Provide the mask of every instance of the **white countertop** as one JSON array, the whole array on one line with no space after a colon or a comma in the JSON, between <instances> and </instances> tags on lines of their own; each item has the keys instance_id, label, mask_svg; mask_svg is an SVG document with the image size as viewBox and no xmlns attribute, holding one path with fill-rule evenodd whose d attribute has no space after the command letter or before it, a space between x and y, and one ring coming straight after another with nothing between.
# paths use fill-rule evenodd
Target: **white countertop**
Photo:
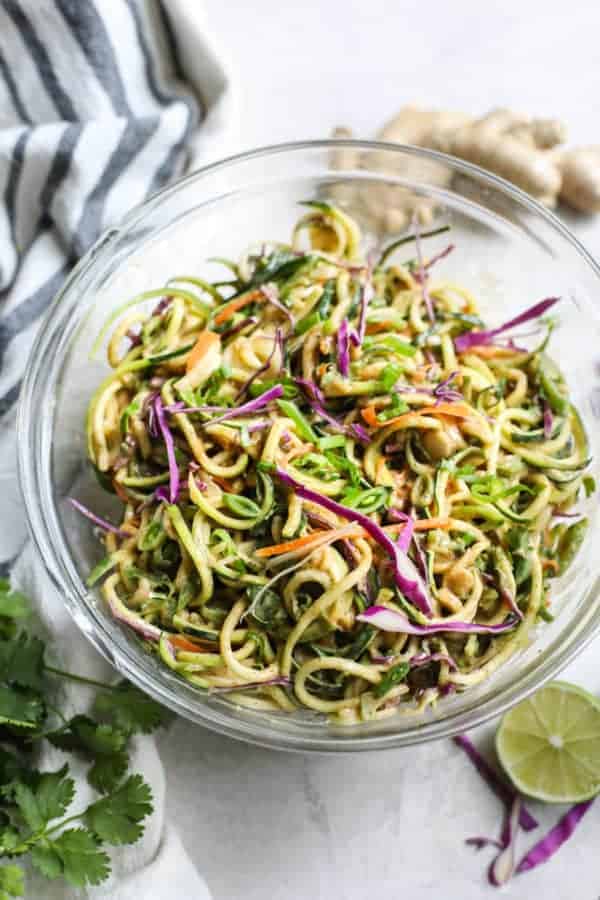
<instances>
[{"instance_id":1,"label":"white countertop","mask_svg":"<svg viewBox=\"0 0 600 900\"><path fill-rule=\"evenodd\" d=\"M310 757L277 753L229 741L180 720L161 742L167 765L170 812L188 849L218 900L362 900L384 896L408 900L477 900L495 895L484 879L489 852L476 853L462 843L467 836L497 832L501 806L451 741L399 752L338 757ZM509 105L525 112L564 117L575 141L599 141L598 40L600 6L596 1L559 5L543 0L458 0L426 4L397 0L307 0L297 4L278 0L204 0L210 24L229 52L240 76L242 127L238 150L284 140L325 137L337 123L351 125L359 136L368 137L406 101L483 112L495 105ZM596 900L600 892L597 841L600 805L588 814L577 834L554 861L513 881L503 892L514 900L543 896L558 900ZM595 642L563 676L600 693L599 641ZM600 216L595 222L578 220L576 229L593 251L600 252ZM541 808L541 823L554 822L559 812ZM485 746L492 728L474 736Z\"/></svg>"}]
</instances>

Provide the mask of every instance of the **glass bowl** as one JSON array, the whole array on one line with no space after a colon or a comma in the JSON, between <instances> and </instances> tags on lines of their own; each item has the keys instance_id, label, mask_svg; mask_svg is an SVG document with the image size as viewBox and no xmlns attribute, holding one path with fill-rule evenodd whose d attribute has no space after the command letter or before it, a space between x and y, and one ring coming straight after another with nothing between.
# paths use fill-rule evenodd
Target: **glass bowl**
<instances>
[{"instance_id":1,"label":"glass bowl","mask_svg":"<svg viewBox=\"0 0 600 900\"><path fill-rule=\"evenodd\" d=\"M567 578L553 592L554 622L538 627L529 644L482 685L441 701L436 709L423 716L402 715L346 728L305 712L278 715L235 707L227 698L206 694L179 679L111 618L98 591L85 588L85 577L104 552L90 526L64 500L70 494L118 521L118 499L102 490L86 460L84 416L89 397L109 368L101 355L90 360L90 349L105 319L120 303L142 290L161 286L175 274L210 274L210 256L238 256L249 244L266 239L287 239L302 210L298 201L332 195L367 228L372 243L383 240L385 231L402 225L402 215L391 215L382 223L381 204L427 203L437 220L451 223L455 251L437 264L435 275L459 281L476 294L490 323L500 323L544 296L561 295L560 323L554 334L552 354L564 370L587 428L595 460L598 456L599 417L597 356L599 321L594 301L600 289L600 270L592 258L555 216L507 183L471 165L422 149L373 143L323 141L276 146L242 154L188 176L131 212L119 226L108 231L73 270L41 327L26 370L19 415L19 460L21 484L32 537L51 577L71 614L92 644L129 680L181 715L223 734L271 747L307 751L347 751L392 748L444 737L472 728L518 702L565 666L595 634L600 624L598 563L589 537ZM446 234L427 242L427 253L436 253L448 243ZM588 501L593 529L599 503Z\"/></svg>"}]
</instances>

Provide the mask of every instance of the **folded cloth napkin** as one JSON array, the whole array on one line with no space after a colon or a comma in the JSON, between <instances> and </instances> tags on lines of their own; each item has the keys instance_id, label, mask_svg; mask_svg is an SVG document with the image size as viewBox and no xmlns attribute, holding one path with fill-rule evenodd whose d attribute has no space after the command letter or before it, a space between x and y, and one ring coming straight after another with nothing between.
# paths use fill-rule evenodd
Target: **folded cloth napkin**
<instances>
[{"instance_id":1,"label":"folded cloth napkin","mask_svg":"<svg viewBox=\"0 0 600 900\"><path fill-rule=\"evenodd\" d=\"M26 537L16 482L14 410L29 350L44 313L72 265L106 228L186 168L222 154L233 112L230 78L203 22L199 0L69 0L0 0L0 227L0 526L0 574L12 569L12 579L32 598L63 667L106 681L112 670L93 650L66 613L60 598L26 544L16 565L12 564ZM121 899L162 900L175 894L179 900L204 900L209 892L187 857L174 828L164 823L165 773L151 737L137 739L131 770L141 772L153 787L155 811L139 844L113 852L113 877L107 886L93 890L93 895ZM28 883L27 896L45 899L83 897L83 893L34 879ZM88 690L69 686L64 697L66 712L84 711L91 699ZM39 765L55 769L60 752L48 748ZM78 785L82 803L89 788L79 772Z\"/></svg>"}]
</instances>

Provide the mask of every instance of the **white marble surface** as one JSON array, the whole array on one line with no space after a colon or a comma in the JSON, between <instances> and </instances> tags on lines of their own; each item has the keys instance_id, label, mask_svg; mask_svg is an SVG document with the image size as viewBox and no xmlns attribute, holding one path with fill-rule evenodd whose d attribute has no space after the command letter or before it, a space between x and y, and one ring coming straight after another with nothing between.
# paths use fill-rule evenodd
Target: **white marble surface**
<instances>
[{"instance_id":1,"label":"white marble surface","mask_svg":"<svg viewBox=\"0 0 600 900\"><path fill-rule=\"evenodd\" d=\"M180 721L161 743L168 770L170 811L194 860L204 873L216 900L361 900L384 896L409 900L479 900L494 894L485 881L487 851L477 854L462 844L466 836L496 831L500 805L450 741L400 752L331 758L280 754L235 743ZM242 132L237 150L284 140L325 137L336 123L350 124L360 136L368 136L405 101L482 111L497 103L566 119L577 142L599 142L600 112L598 30L600 26L600 4L580 0L565 6L542 0L460 0L417 3L406 0L304 0L303 4L276 0L205 0L211 25L228 49L241 76ZM552 863L514 880L503 892L514 900L545 896L554 900L596 900L600 894L598 863L599 806L589 813L576 836ZM600 641L596 641L563 675L600 693ZM596 222L577 221L576 229L593 251L600 252L600 216ZM541 808L541 822L549 824L559 812ZM475 736L483 745L490 739L491 727Z\"/></svg>"}]
</instances>

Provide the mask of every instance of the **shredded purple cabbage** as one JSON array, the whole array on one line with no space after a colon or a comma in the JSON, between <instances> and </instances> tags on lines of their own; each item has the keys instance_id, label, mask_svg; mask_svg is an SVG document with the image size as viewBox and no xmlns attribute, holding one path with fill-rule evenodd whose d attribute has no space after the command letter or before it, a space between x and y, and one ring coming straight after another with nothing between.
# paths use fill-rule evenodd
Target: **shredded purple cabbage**
<instances>
[{"instance_id":1,"label":"shredded purple cabbage","mask_svg":"<svg viewBox=\"0 0 600 900\"><path fill-rule=\"evenodd\" d=\"M295 328L295 320L291 312L280 300L277 285L273 283L268 283L261 286L260 290L265 299L285 316L289 320L291 329Z\"/></svg>"},{"instance_id":2,"label":"shredded purple cabbage","mask_svg":"<svg viewBox=\"0 0 600 900\"><path fill-rule=\"evenodd\" d=\"M397 541L397 545L403 553L407 553L413 537L415 522L413 518L397 511L395 511L396 516L403 516L404 518L399 520L406 523Z\"/></svg>"},{"instance_id":3,"label":"shredded purple cabbage","mask_svg":"<svg viewBox=\"0 0 600 900\"><path fill-rule=\"evenodd\" d=\"M270 686L289 686L292 680L286 676L277 676L266 681L260 682L251 682L240 685L209 687L209 693L214 694L227 694L227 693L253 690Z\"/></svg>"},{"instance_id":4,"label":"shredded purple cabbage","mask_svg":"<svg viewBox=\"0 0 600 900\"><path fill-rule=\"evenodd\" d=\"M433 390L433 396L435 396L437 402L446 402L463 401L464 399L463 395L457 390L448 386L458 377L460 373L456 371L450 374L446 379L438 384Z\"/></svg>"},{"instance_id":5,"label":"shredded purple cabbage","mask_svg":"<svg viewBox=\"0 0 600 900\"><path fill-rule=\"evenodd\" d=\"M446 257L455 249L455 245L451 243L444 249L429 259L427 263L424 264L423 269L428 270L434 265L441 260Z\"/></svg>"},{"instance_id":6,"label":"shredded purple cabbage","mask_svg":"<svg viewBox=\"0 0 600 900\"><path fill-rule=\"evenodd\" d=\"M498 593L505 604L509 606L511 610L519 619L523 619L524 615L522 611L519 607L514 597L500 585L494 576L489 573L482 573L482 577L485 583L493 587Z\"/></svg>"},{"instance_id":7,"label":"shredded purple cabbage","mask_svg":"<svg viewBox=\"0 0 600 900\"><path fill-rule=\"evenodd\" d=\"M453 658L447 654L441 653L436 653L428 654L424 653L412 657L409 661L410 665L416 667L427 665L432 662L442 662L447 664L451 669L455 670L457 669L457 665Z\"/></svg>"},{"instance_id":8,"label":"shredded purple cabbage","mask_svg":"<svg viewBox=\"0 0 600 900\"><path fill-rule=\"evenodd\" d=\"M568 840L585 814L593 803L594 798L574 805L540 841L531 848L518 864L515 871L521 873L536 867L545 862L558 851L562 844Z\"/></svg>"},{"instance_id":9,"label":"shredded purple cabbage","mask_svg":"<svg viewBox=\"0 0 600 900\"><path fill-rule=\"evenodd\" d=\"M154 641L159 640L161 633L161 629L147 622L138 615L126 607L120 602L113 597L109 597L108 604L112 614L115 619L127 625L142 636L144 639Z\"/></svg>"},{"instance_id":10,"label":"shredded purple cabbage","mask_svg":"<svg viewBox=\"0 0 600 900\"><path fill-rule=\"evenodd\" d=\"M500 840L483 836L474 836L465 840L465 843L470 846L473 846L476 850L480 850L488 846L494 846L500 850L503 849L503 845Z\"/></svg>"},{"instance_id":11,"label":"shredded purple cabbage","mask_svg":"<svg viewBox=\"0 0 600 900\"><path fill-rule=\"evenodd\" d=\"M418 263L418 271L416 274L416 280L421 285L425 304L430 322L434 323L436 319L434 305L428 291L427 280L428 276L424 262L419 225L416 215L413 218L413 225L416 251Z\"/></svg>"},{"instance_id":12,"label":"shredded purple cabbage","mask_svg":"<svg viewBox=\"0 0 600 900\"><path fill-rule=\"evenodd\" d=\"M495 337L503 333L508 330L526 322L540 317L561 298L553 297L542 300L526 310L524 312L495 329L478 331L473 331L460 335L454 339L455 350L460 353L465 351L474 346L491 344Z\"/></svg>"},{"instance_id":13,"label":"shredded purple cabbage","mask_svg":"<svg viewBox=\"0 0 600 900\"><path fill-rule=\"evenodd\" d=\"M366 333L367 315L368 307L374 296L373 275L373 268L374 262L371 254L368 256L365 272L364 282L361 292L359 320L357 332L358 343L355 346L360 346L364 339Z\"/></svg>"},{"instance_id":14,"label":"shredded purple cabbage","mask_svg":"<svg viewBox=\"0 0 600 900\"><path fill-rule=\"evenodd\" d=\"M349 336L348 321L344 317L338 331L337 338L337 347L338 367L340 372L343 377L348 377L350 370L349 341Z\"/></svg>"},{"instance_id":15,"label":"shredded purple cabbage","mask_svg":"<svg viewBox=\"0 0 600 900\"><path fill-rule=\"evenodd\" d=\"M360 442L366 444L370 443L371 439L368 432L363 426L358 423L353 423L349 425L345 425L337 420L333 415L326 410L325 405L325 398L322 392L315 382L299 377L294 380L304 391L311 407L315 413L326 421L335 430L339 433L345 434L356 439Z\"/></svg>"},{"instance_id":16,"label":"shredded purple cabbage","mask_svg":"<svg viewBox=\"0 0 600 900\"><path fill-rule=\"evenodd\" d=\"M114 534L122 538L126 538L132 536L113 525L93 512L79 501L69 496L68 501L77 511L103 530Z\"/></svg>"},{"instance_id":17,"label":"shredded purple cabbage","mask_svg":"<svg viewBox=\"0 0 600 900\"><path fill-rule=\"evenodd\" d=\"M513 790L489 764L467 735L462 734L454 737L454 742L464 751L479 773L508 809L511 809L517 792ZM538 822L530 813L526 807L522 805L519 819L521 827L528 832L538 827Z\"/></svg>"},{"instance_id":18,"label":"shredded purple cabbage","mask_svg":"<svg viewBox=\"0 0 600 900\"><path fill-rule=\"evenodd\" d=\"M492 862L488 871L488 878L491 885L499 887L509 881L515 870L515 847L519 826L522 802L521 797L517 794L514 799L510 813L507 818L502 838L502 848L500 852Z\"/></svg>"},{"instance_id":19,"label":"shredded purple cabbage","mask_svg":"<svg viewBox=\"0 0 600 900\"><path fill-rule=\"evenodd\" d=\"M258 324L258 317L254 316L249 316L241 321L237 324L224 331L220 335L222 341L233 336L248 326Z\"/></svg>"},{"instance_id":20,"label":"shredded purple cabbage","mask_svg":"<svg viewBox=\"0 0 600 900\"><path fill-rule=\"evenodd\" d=\"M168 307L171 303L173 298L170 296L166 296L160 300L152 312L152 316L157 316L162 314Z\"/></svg>"},{"instance_id":21,"label":"shredded purple cabbage","mask_svg":"<svg viewBox=\"0 0 600 900\"><path fill-rule=\"evenodd\" d=\"M368 622L383 631L403 633L417 635L424 635L442 632L470 633L502 633L514 628L519 620L511 613L504 622L493 625L487 625L480 623L470 623L458 621L438 622L425 625L419 625L411 622L404 613L382 606L372 606L356 617L358 621ZM404 591L409 600L408 594Z\"/></svg>"},{"instance_id":22,"label":"shredded purple cabbage","mask_svg":"<svg viewBox=\"0 0 600 900\"><path fill-rule=\"evenodd\" d=\"M170 482L169 485L169 502L173 504L177 501L180 486L179 471L175 455L174 439L166 420L165 409L159 394L157 394L153 403L153 407L157 423L161 433L166 448L168 461Z\"/></svg>"},{"instance_id":23,"label":"shredded purple cabbage","mask_svg":"<svg viewBox=\"0 0 600 900\"><path fill-rule=\"evenodd\" d=\"M395 582L402 593L426 615L431 615L432 611L427 588L416 568L409 559L381 528L368 516L356 510L345 506L306 487L278 467L275 472L279 480L294 490L297 495L317 504L346 519L361 525L367 532L386 552L391 560ZM358 619L369 621L359 615ZM384 607L373 607L376 609Z\"/></svg>"},{"instance_id":24,"label":"shredded purple cabbage","mask_svg":"<svg viewBox=\"0 0 600 900\"><path fill-rule=\"evenodd\" d=\"M548 402L544 397L543 404L543 426L544 436L547 440L551 437L553 428L553 418L552 411Z\"/></svg>"},{"instance_id":25,"label":"shredded purple cabbage","mask_svg":"<svg viewBox=\"0 0 600 900\"><path fill-rule=\"evenodd\" d=\"M249 415L260 410L270 402L275 399L280 398L283 394L283 387L280 385L276 385L261 395L242 405L231 409L220 406L209 406L187 407L184 404L176 403L164 408L166 412L181 413L205 413L222 412L223 415L202 424L206 425L218 424L223 421L240 416Z\"/></svg>"},{"instance_id":26,"label":"shredded purple cabbage","mask_svg":"<svg viewBox=\"0 0 600 900\"><path fill-rule=\"evenodd\" d=\"M281 329L277 328L275 332L272 350L264 364L258 368L242 386L239 390L235 398L236 402L246 394L253 382L257 379L269 369L277 349L280 349L283 362L284 351L283 340Z\"/></svg>"}]
</instances>

